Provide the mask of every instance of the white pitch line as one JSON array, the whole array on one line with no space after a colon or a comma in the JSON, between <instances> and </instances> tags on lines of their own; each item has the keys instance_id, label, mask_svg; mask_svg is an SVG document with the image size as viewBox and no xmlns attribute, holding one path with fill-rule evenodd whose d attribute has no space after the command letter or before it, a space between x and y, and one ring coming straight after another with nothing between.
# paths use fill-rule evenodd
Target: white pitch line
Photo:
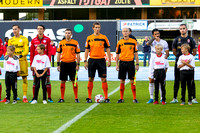
<instances>
[{"instance_id":1,"label":"white pitch line","mask_svg":"<svg viewBox=\"0 0 200 133\"><path fill-rule=\"evenodd\" d=\"M65 130L69 127L74 123L77 121L89 112L99 105L99 103L95 103L93 104L89 107L76 116L72 119L63 125L59 128L52 133L60 133ZM107 95L110 96L112 95L120 89L120 86L118 87L114 90ZM125 83L125 84L126 85L128 82Z\"/></svg>"}]
</instances>

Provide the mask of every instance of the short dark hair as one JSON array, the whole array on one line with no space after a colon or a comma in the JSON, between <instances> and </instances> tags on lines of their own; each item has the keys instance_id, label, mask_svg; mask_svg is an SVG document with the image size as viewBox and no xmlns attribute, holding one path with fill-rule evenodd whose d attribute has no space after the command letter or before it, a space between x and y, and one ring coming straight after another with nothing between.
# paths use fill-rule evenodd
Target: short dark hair
<instances>
[{"instance_id":1,"label":"short dark hair","mask_svg":"<svg viewBox=\"0 0 200 133\"><path fill-rule=\"evenodd\" d=\"M38 47L42 50L45 51L45 45L44 44L40 44L36 47Z\"/></svg>"},{"instance_id":2,"label":"short dark hair","mask_svg":"<svg viewBox=\"0 0 200 133\"><path fill-rule=\"evenodd\" d=\"M45 26L43 25L39 25L36 27L40 26L43 27L44 31L45 30Z\"/></svg>"},{"instance_id":3,"label":"short dark hair","mask_svg":"<svg viewBox=\"0 0 200 133\"><path fill-rule=\"evenodd\" d=\"M13 26L12 24L12 29L15 25L16 26L20 29L21 29L19 25L15 24Z\"/></svg>"},{"instance_id":4,"label":"short dark hair","mask_svg":"<svg viewBox=\"0 0 200 133\"><path fill-rule=\"evenodd\" d=\"M100 25L100 26L102 25L98 22L94 22L93 25L93 29L95 26L96 25Z\"/></svg>"},{"instance_id":5,"label":"short dark hair","mask_svg":"<svg viewBox=\"0 0 200 133\"><path fill-rule=\"evenodd\" d=\"M153 29L152 31L152 35L155 33L153 32L158 32L156 31L161 32L157 29Z\"/></svg>"},{"instance_id":6,"label":"short dark hair","mask_svg":"<svg viewBox=\"0 0 200 133\"><path fill-rule=\"evenodd\" d=\"M130 28L128 28L130 33L131 31L132 33L132 29Z\"/></svg>"},{"instance_id":7,"label":"short dark hair","mask_svg":"<svg viewBox=\"0 0 200 133\"><path fill-rule=\"evenodd\" d=\"M183 26L185 26L187 29L187 25L186 24L182 24L178 27Z\"/></svg>"},{"instance_id":8,"label":"short dark hair","mask_svg":"<svg viewBox=\"0 0 200 133\"><path fill-rule=\"evenodd\" d=\"M6 37L4 38L5 42L7 38L9 41L9 39L10 38Z\"/></svg>"},{"instance_id":9,"label":"short dark hair","mask_svg":"<svg viewBox=\"0 0 200 133\"><path fill-rule=\"evenodd\" d=\"M68 28L64 31L70 31L72 34L72 30L69 28Z\"/></svg>"}]
</instances>

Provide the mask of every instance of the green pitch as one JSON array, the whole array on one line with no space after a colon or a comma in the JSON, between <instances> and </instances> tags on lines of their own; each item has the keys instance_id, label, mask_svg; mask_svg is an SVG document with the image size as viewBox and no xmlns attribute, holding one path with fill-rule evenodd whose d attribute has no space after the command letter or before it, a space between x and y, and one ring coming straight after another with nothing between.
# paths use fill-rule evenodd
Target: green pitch
<instances>
[{"instance_id":1,"label":"green pitch","mask_svg":"<svg viewBox=\"0 0 200 133\"><path fill-rule=\"evenodd\" d=\"M103 103L99 105L68 128L64 132L82 133L83 132L87 133L100 132L106 133L139 132L199 132L200 128L199 112L200 104L194 104L190 106L186 104L185 106L180 106L180 97L181 99L180 90L178 96L179 104L169 104L173 97L173 81L168 81L166 85L166 91L167 105L161 105L145 104L149 99L148 86L148 82L144 81L137 81L137 98L139 102L138 104L132 102L132 93L130 87L130 83L126 85L125 93L124 97L125 103L119 104L116 103L119 98L119 91L110 96L111 102L110 104ZM32 105L29 103L24 103L20 100L16 105L0 103L0 132L12 132L35 133L48 133L54 131L93 104L84 103L87 96L87 82L78 82L79 86L79 98L81 103L74 103L74 97L71 82L67 82L66 84L65 103L56 103L60 97L60 82L56 81L52 81L52 98L55 102L44 105L42 103L42 89L40 89L38 104ZM94 82L93 97L97 94L103 94L103 90L101 88L101 82ZM119 86L119 82L108 82L109 92L111 92ZM22 80L18 80L18 95L22 100ZM31 100L32 96L32 81L29 81L28 96L28 100ZM197 98L199 98L199 91L198 86L200 86L200 81L196 81L197 91ZM5 95L5 87L4 80L2 80L3 90L2 99Z\"/></svg>"}]
</instances>

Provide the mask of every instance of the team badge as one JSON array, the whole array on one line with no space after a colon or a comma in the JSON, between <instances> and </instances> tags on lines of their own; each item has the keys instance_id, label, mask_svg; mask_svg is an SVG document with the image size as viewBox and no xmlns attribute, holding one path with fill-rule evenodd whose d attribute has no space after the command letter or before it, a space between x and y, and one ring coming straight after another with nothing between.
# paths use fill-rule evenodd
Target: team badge
<instances>
[{"instance_id":1,"label":"team badge","mask_svg":"<svg viewBox=\"0 0 200 133\"><path fill-rule=\"evenodd\" d=\"M130 46L130 51L132 48L132 46Z\"/></svg>"},{"instance_id":2,"label":"team badge","mask_svg":"<svg viewBox=\"0 0 200 133\"><path fill-rule=\"evenodd\" d=\"M178 46L177 49L181 49L181 46Z\"/></svg>"},{"instance_id":3,"label":"team badge","mask_svg":"<svg viewBox=\"0 0 200 133\"><path fill-rule=\"evenodd\" d=\"M46 40L43 40L43 43L46 43Z\"/></svg>"},{"instance_id":4,"label":"team badge","mask_svg":"<svg viewBox=\"0 0 200 133\"><path fill-rule=\"evenodd\" d=\"M190 43L190 39L188 39L187 42Z\"/></svg>"},{"instance_id":5,"label":"team badge","mask_svg":"<svg viewBox=\"0 0 200 133\"><path fill-rule=\"evenodd\" d=\"M100 46L102 46L102 43L100 43Z\"/></svg>"},{"instance_id":6,"label":"team badge","mask_svg":"<svg viewBox=\"0 0 200 133\"><path fill-rule=\"evenodd\" d=\"M22 42L21 38L19 41L20 42Z\"/></svg>"},{"instance_id":7,"label":"team badge","mask_svg":"<svg viewBox=\"0 0 200 133\"><path fill-rule=\"evenodd\" d=\"M178 38L178 42L181 42L181 38Z\"/></svg>"},{"instance_id":8,"label":"team badge","mask_svg":"<svg viewBox=\"0 0 200 133\"><path fill-rule=\"evenodd\" d=\"M71 48L71 51L73 51L73 48Z\"/></svg>"}]
</instances>

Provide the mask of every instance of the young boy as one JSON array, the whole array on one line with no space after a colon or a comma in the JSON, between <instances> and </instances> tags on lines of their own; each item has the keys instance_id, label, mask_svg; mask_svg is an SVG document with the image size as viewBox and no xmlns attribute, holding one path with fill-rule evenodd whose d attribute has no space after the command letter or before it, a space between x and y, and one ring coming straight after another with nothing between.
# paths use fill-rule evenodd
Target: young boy
<instances>
[{"instance_id":1,"label":"young boy","mask_svg":"<svg viewBox=\"0 0 200 133\"><path fill-rule=\"evenodd\" d=\"M182 99L181 97L182 103L179 105L185 105L185 95L186 87L186 83L187 81L188 93L188 104L191 105L192 105L192 97L191 99L192 92L191 83L195 81L192 81L195 79L193 79L195 63L194 57L193 55L189 53L190 47L188 44L184 44L182 45L181 46L181 50L182 54L179 58L178 62L177 63L179 69L180 67L180 76L182 92L181 95L182 93Z\"/></svg>"},{"instance_id":2,"label":"young boy","mask_svg":"<svg viewBox=\"0 0 200 133\"><path fill-rule=\"evenodd\" d=\"M166 55L162 54L163 46L161 44L157 44L155 47L156 53L156 57L155 55L152 59L151 57L150 68L153 69L154 69L154 77L155 93L155 100L154 104L158 104L158 95L159 87L159 83L161 84L162 96L162 104L165 105L165 99L166 101L165 94L166 93L165 86L165 81L167 69L169 66L168 62L165 58L165 56Z\"/></svg>"},{"instance_id":3,"label":"young boy","mask_svg":"<svg viewBox=\"0 0 200 133\"><path fill-rule=\"evenodd\" d=\"M4 58L4 67L6 72L5 76L6 92L6 97L7 95L6 99L7 99L5 103L5 104L9 104L10 102L10 93L12 87L13 95L13 103L11 104L16 104L17 102L17 72L21 71L20 70L20 67L18 58L15 54L14 56L15 51L15 47L12 45L7 47L7 54Z\"/></svg>"},{"instance_id":4,"label":"young boy","mask_svg":"<svg viewBox=\"0 0 200 133\"><path fill-rule=\"evenodd\" d=\"M49 58L48 56L44 54L45 49L45 45L43 44L39 44L36 49L38 53L39 54L35 56L31 67L33 67L35 74L36 79L35 80L36 86L35 88L33 102L32 100L31 104L36 104L37 102L38 94L40 86L40 78L42 81L43 97L43 104L47 104L46 97L47 90L46 87L47 69L51 67Z\"/></svg>"}]
</instances>

